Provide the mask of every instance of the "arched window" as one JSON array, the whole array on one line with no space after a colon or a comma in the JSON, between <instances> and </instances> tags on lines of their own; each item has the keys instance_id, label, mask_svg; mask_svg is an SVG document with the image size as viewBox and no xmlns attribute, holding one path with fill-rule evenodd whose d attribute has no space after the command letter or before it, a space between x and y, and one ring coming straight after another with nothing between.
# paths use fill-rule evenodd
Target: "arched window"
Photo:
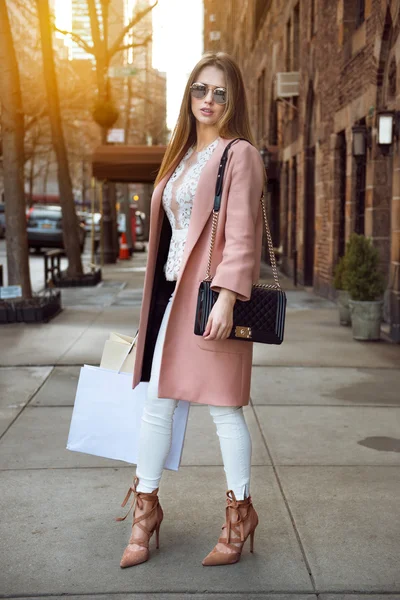
<instances>
[{"instance_id":1,"label":"arched window","mask_svg":"<svg viewBox=\"0 0 400 600\"><path fill-rule=\"evenodd\" d=\"M263 23L266 16L267 11L271 4L271 0L255 0L254 21L254 34L256 35L260 29Z\"/></svg>"}]
</instances>

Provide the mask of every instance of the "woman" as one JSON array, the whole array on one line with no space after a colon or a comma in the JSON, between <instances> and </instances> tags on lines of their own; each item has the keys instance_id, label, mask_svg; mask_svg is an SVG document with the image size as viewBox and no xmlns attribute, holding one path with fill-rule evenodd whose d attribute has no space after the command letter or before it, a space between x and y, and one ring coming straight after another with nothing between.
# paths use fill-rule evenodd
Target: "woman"
<instances>
[{"instance_id":1,"label":"woman","mask_svg":"<svg viewBox=\"0 0 400 600\"><path fill-rule=\"evenodd\" d=\"M260 200L263 188L264 170L259 153L252 143L244 84L239 68L229 55L206 53L192 71L186 87L177 124L157 177L151 204L149 247L133 382L133 388L141 381L149 381L148 394L142 420L136 476L124 502L134 493L134 519L131 538L120 563L123 568L141 563L149 559L149 539L156 530L157 545L163 513L158 497L159 483L171 443L173 414L179 399L208 405L217 428L228 486L224 535L203 562L205 566L235 563L239 560L244 542L250 536L252 552L254 533L258 520L249 492L251 455L251 441L242 410L249 401L253 343L227 339L232 329L233 306L236 300L249 301L252 284L258 281L262 233L262 216ZM225 173L219 218L211 262L212 286L220 294L211 312L203 337L193 334L199 282L205 278L208 259L215 187L220 160L226 145L237 138L246 138L235 142L229 150Z\"/></svg>"}]
</instances>

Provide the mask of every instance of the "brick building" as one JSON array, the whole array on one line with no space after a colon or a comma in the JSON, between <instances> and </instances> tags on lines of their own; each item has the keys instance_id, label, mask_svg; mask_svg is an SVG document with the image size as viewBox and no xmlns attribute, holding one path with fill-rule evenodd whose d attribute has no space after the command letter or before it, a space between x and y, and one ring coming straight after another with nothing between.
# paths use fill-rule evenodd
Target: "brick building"
<instances>
[{"instance_id":1,"label":"brick building","mask_svg":"<svg viewBox=\"0 0 400 600\"><path fill-rule=\"evenodd\" d=\"M400 340L400 0L204 0L204 50L225 50L238 60L245 78L253 127L259 147L268 149L268 213L275 246L282 248L282 269L301 283L312 287L318 294L334 297L332 284L334 267L345 248L345 242L353 231L371 236L380 253L382 271L386 278L385 315L393 340ZM393 123L393 142L384 146L378 144L379 114L388 110Z\"/></svg>"}]
</instances>

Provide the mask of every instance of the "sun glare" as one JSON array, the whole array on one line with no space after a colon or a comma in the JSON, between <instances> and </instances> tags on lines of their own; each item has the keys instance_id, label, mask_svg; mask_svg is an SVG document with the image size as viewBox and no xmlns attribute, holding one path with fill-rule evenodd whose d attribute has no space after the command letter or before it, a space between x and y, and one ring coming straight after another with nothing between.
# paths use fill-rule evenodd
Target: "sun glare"
<instances>
[{"instance_id":1,"label":"sun glare","mask_svg":"<svg viewBox=\"0 0 400 600\"><path fill-rule=\"evenodd\" d=\"M70 31L71 29L72 14L71 13L71 4L70 0L55 0L55 6L56 26L60 29ZM56 34L60 37L64 37L60 34Z\"/></svg>"}]
</instances>

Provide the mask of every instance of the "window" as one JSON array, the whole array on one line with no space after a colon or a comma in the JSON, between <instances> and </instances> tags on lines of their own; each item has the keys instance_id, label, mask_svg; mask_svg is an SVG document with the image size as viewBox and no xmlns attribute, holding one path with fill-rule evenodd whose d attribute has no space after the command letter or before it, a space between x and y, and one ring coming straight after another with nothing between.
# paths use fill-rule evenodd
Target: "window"
<instances>
[{"instance_id":1,"label":"window","mask_svg":"<svg viewBox=\"0 0 400 600\"><path fill-rule=\"evenodd\" d=\"M361 26L365 19L365 0L356 0L356 11L355 20L356 28L360 26Z\"/></svg>"},{"instance_id":2,"label":"window","mask_svg":"<svg viewBox=\"0 0 400 600\"><path fill-rule=\"evenodd\" d=\"M289 19L286 26L286 70L287 72L291 71L291 20Z\"/></svg>"},{"instance_id":3,"label":"window","mask_svg":"<svg viewBox=\"0 0 400 600\"><path fill-rule=\"evenodd\" d=\"M260 141L264 138L265 134L265 68L258 79L257 86L257 104L258 116L257 120L258 132L258 137Z\"/></svg>"},{"instance_id":4,"label":"window","mask_svg":"<svg viewBox=\"0 0 400 600\"><path fill-rule=\"evenodd\" d=\"M395 99L396 95L397 87L397 72L396 61L395 57L393 57L390 64L389 68L388 77L388 95L393 99Z\"/></svg>"},{"instance_id":5,"label":"window","mask_svg":"<svg viewBox=\"0 0 400 600\"><path fill-rule=\"evenodd\" d=\"M299 71L300 42L300 7L299 2L294 9L293 20L293 71Z\"/></svg>"},{"instance_id":6,"label":"window","mask_svg":"<svg viewBox=\"0 0 400 600\"><path fill-rule=\"evenodd\" d=\"M310 14L310 37L314 36L316 32L316 26L317 6L317 0L309 0L311 1L310 8L311 13Z\"/></svg>"},{"instance_id":7,"label":"window","mask_svg":"<svg viewBox=\"0 0 400 600\"><path fill-rule=\"evenodd\" d=\"M254 34L256 35L261 28L263 23L266 16L267 11L271 4L271 0L255 0L254 21Z\"/></svg>"}]
</instances>

